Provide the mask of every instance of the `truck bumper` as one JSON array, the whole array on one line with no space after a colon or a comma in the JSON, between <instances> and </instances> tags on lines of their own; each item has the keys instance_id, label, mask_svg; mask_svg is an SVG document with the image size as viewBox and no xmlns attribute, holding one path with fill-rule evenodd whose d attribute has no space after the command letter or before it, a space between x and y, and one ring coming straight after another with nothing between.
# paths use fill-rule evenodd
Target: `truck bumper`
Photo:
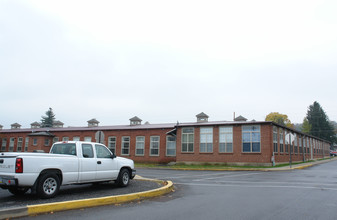
<instances>
[{"instance_id":1,"label":"truck bumper","mask_svg":"<svg viewBox=\"0 0 337 220\"><path fill-rule=\"evenodd\" d=\"M132 180L134 178L136 174L136 170L134 169L132 169L131 178Z\"/></svg>"},{"instance_id":2,"label":"truck bumper","mask_svg":"<svg viewBox=\"0 0 337 220\"><path fill-rule=\"evenodd\" d=\"M9 187L17 186L17 181L18 183L17 179L16 179L13 177L6 177L2 176L1 178L0 176L0 187L4 189L11 188Z\"/></svg>"}]
</instances>

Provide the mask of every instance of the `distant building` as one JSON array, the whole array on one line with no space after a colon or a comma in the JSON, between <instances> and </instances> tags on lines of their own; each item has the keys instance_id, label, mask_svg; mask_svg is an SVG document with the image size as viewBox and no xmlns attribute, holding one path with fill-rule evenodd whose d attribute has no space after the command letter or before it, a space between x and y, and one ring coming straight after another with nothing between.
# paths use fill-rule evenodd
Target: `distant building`
<instances>
[{"instance_id":1,"label":"distant building","mask_svg":"<svg viewBox=\"0 0 337 220\"><path fill-rule=\"evenodd\" d=\"M32 123L30 128L22 128L18 123L12 124L11 129L0 129L0 151L26 151L30 152L42 150L48 152L53 142L75 140L99 142L104 144L116 155L130 158L137 162L167 163L172 162L199 163L213 163L263 165L271 165L271 159L273 155L276 163L288 163L290 158L295 162L320 158L329 157L330 143L324 140L272 122L260 121L249 121L241 115L233 121L208 121L209 116L203 112L196 115L196 122L186 123L180 123L152 124L148 123L142 124L142 120L136 116L130 119L130 125L104 126L99 126L99 122L95 119L88 120L88 127L70 127L56 126L49 128L38 128L37 124Z\"/></svg>"}]
</instances>

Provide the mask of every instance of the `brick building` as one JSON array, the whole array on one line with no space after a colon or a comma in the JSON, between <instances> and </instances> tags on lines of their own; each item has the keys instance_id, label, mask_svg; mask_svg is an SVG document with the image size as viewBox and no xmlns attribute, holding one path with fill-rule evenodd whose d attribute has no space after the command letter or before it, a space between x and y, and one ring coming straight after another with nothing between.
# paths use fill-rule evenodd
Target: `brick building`
<instances>
[{"instance_id":1,"label":"brick building","mask_svg":"<svg viewBox=\"0 0 337 220\"><path fill-rule=\"evenodd\" d=\"M208 116L204 112L196 115L197 121L192 123L142 124L142 120L137 117L130 118L130 125L110 126L99 126L99 122L95 119L89 120L87 127L63 127L63 123L59 121L51 128L42 128L38 122L31 123L31 128L23 128L17 123L12 124L11 129L4 129L0 125L0 137L1 151L43 151L48 152L53 142L61 141L76 140L99 142L104 144L117 155L130 158L138 162L163 163L174 162L197 163L214 163L262 165L271 165L272 156L276 163L288 163L291 158L293 162L329 157L330 143L326 141L277 124L272 122L247 121L245 117L239 116L233 121L208 122Z\"/></svg>"}]
</instances>

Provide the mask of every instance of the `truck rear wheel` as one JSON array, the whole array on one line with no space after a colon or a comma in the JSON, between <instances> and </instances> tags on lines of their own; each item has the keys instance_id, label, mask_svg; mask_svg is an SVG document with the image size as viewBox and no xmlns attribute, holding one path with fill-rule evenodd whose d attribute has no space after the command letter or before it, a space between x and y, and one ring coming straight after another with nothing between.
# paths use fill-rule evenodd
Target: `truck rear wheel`
<instances>
[{"instance_id":1,"label":"truck rear wheel","mask_svg":"<svg viewBox=\"0 0 337 220\"><path fill-rule=\"evenodd\" d=\"M118 186L124 187L128 185L130 181L130 173L128 169L124 168L120 171L116 184L117 183Z\"/></svg>"},{"instance_id":2,"label":"truck rear wheel","mask_svg":"<svg viewBox=\"0 0 337 220\"><path fill-rule=\"evenodd\" d=\"M10 193L13 193L11 194L18 196L23 195L30 189L28 188L10 188L8 189Z\"/></svg>"},{"instance_id":3,"label":"truck rear wheel","mask_svg":"<svg viewBox=\"0 0 337 220\"><path fill-rule=\"evenodd\" d=\"M40 198L51 198L55 196L58 192L60 187L60 181L58 176L54 173L45 173L39 178L37 186L37 193Z\"/></svg>"}]
</instances>

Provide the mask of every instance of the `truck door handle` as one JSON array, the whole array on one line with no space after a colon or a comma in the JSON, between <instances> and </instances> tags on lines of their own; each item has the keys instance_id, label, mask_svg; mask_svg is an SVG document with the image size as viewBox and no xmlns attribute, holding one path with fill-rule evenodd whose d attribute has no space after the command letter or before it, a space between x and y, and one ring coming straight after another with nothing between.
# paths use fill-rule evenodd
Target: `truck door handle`
<instances>
[{"instance_id":1,"label":"truck door handle","mask_svg":"<svg viewBox=\"0 0 337 220\"><path fill-rule=\"evenodd\" d=\"M101 164L102 162L101 161L97 161L97 164Z\"/></svg>"}]
</instances>

